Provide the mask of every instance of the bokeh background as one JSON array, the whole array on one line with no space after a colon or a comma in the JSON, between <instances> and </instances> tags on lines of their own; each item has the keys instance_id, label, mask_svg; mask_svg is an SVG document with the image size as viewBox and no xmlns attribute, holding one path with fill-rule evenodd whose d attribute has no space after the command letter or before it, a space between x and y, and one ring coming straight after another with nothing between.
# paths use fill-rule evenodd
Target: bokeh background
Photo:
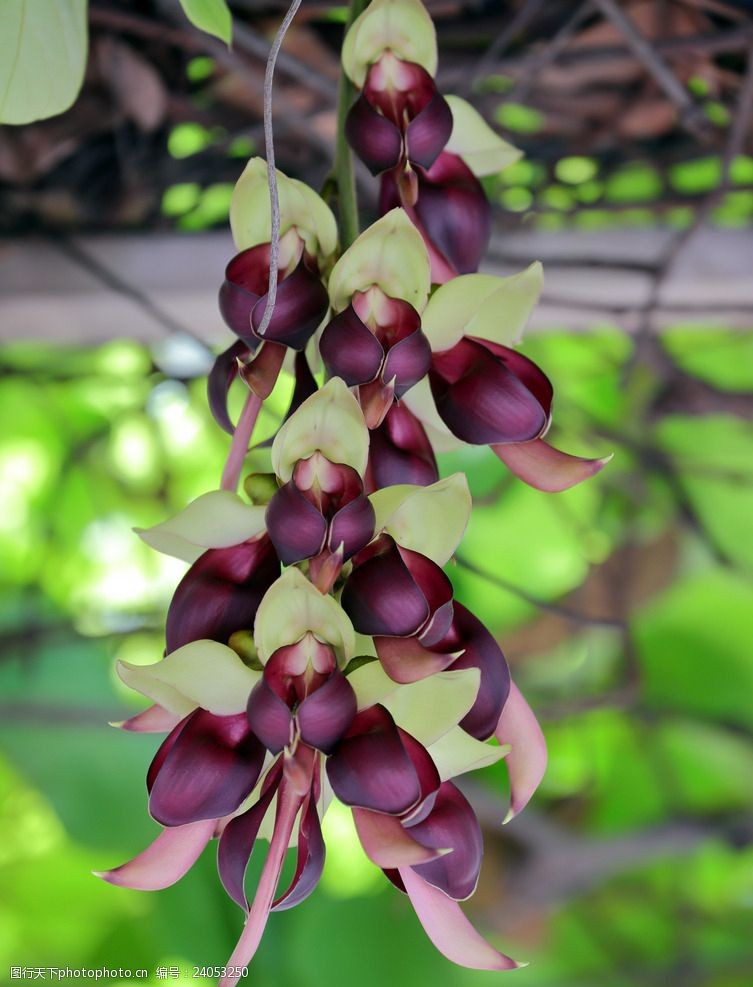
<instances>
[{"instance_id":1,"label":"bokeh background","mask_svg":"<svg viewBox=\"0 0 753 987\"><path fill-rule=\"evenodd\" d=\"M527 158L487 182L496 225L486 270L504 273L543 258L547 287L523 349L550 374L556 390L554 442L576 453L616 455L601 475L569 493L545 496L520 484L484 449L443 456L442 472L467 471L476 503L470 528L449 571L459 597L493 629L548 736L551 763L539 793L523 815L503 830L507 788L501 767L466 780L486 831L482 883L467 912L498 946L531 964L513 975L518 987L751 987L753 970L753 25L751 3L726 0L538 2L431 1L440 37L440 86L470 98ZM191 29L173 0L91 0L91 54L83 93L71 111L44 123L0 129L0 369L0 580L0 984L13 966L146 968L156 985L158 967L183 971L166 982L203 983L192 968L224 963L241 928L241 915L219 888L211 849L179 886L153 895L115 889L90 876L137 853L157 831L146 813L143 779L156 739L121 734L106 725L140 708L111 671L115 656L149 664L163 652L163 617L182 565L152 554L130 531L157 522L217 483L229 442L207 414L204 378L213 351L230 341L215 309L216 291L232 249L226 227L231 186L260 139L262 63L283 9L277 1L236 0L233 50ZM432 950L409 907L360 853L344 813L327 817L329 856L320 889L298 909L273 917L247 982L262 987L483 986L495 977L454 968ZM279 65L275 103L278 164L288 173L325 187L331 162L337 59L345 8L306 0ZM276 391L261 428L270 435L286 398L284 382ZM364 214L374 206L375 182L358 172Z\"/></svg>"}]
</instances>

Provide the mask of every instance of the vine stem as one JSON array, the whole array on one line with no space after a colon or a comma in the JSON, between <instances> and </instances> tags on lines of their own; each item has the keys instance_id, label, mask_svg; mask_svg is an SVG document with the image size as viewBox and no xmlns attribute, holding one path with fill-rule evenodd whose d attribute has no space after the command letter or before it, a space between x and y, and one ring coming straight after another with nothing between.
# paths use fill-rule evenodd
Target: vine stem
<instances>
[{"instance_id":1,"label":"vine stem","mask_svg":"<svg viewBox=\"0 0 753 987\"><path fill-rule=\"evenodd\" d=\"M338 192L339 223L341 247L344 252L354 241L360 232L352 153L345 137L345 121L356 90L353 84L341 67L338 95L336 146L334 169ZM345 29L346 33L356 19L368 5L369 0L351 0Z\"/></svg>"},{"instance_id":2,"label":"vine stem","mask_svg":"<svg viewBox=\"0 0 753 987\"><path fill-rule=\"evenodd\" d=\"M222 475L220 489L235 492L259 412L263 401L251 390L248 395L233 435L230 449Z\"/></svg>"}]
</instances>

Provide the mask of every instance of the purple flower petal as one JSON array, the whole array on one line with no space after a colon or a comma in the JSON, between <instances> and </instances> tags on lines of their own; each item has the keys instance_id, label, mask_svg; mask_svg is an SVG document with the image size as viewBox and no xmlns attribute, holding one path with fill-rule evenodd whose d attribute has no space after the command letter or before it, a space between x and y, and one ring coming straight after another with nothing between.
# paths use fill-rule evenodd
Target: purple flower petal
<instances>
[{"instance_id":1,"label":"purple flower petal","mask_svg":"<svg viewBox=\"0 0 753 987\"><path fill-rule=\"evenodd\" d=\"M172 731L182 718L157 704L154 704L141 712L123 721L111 725L123 730L140 733L158 733Z\"/></svg>"},{"instance_id":2,"label":"purple flower petal","mask_svg":"<svg viewBox=\"0 0 753 987\"><path fill-rule=\"evenodd\" d=\"M454 654L427 649L414 637L388 637L376 636L374 642L379 659L386 673L392 680L401 684L408 684L430 676L447 668L455 661Z\"/></svg>"},{"instance_id":3,"label":"purple flower petal","mask_svg":"<svg viewBox=\"0 0 753 987\"><path fill-rule=\"evenodd\" d=\"M415 872L428 882L456 900L465 900L475 891L483 855L483 841L480 826L472 808L460 791L448 781L440 787L431 811L427 818L415 824L408 824L408 831L412 837L427 848L452 850L433 861L414 866Z\"/></svg>"},{"instance_id":4,"label":"purple flower petal","mask_svg":"<svg viewBox=\"0 0 753 987\"><path fill-rule=\"evenodd\" d=\"M373 863L382 868L392 868L420 864L436 859L439 855L438 851L423 845L412 837L411 831L406 829L397 817L356 807L352 809L353 817L360 842L366 854Z\"/></svg>"},{"instance_id":5,"label":"purple flower petal","mask_svg":"<svg viewBox=\"0 0 753 987\"><path fill-rule=\"evenodd\" d=\"M474 969L497 970L509 970L518 968L520 964L494 949L473 927L462 911L458 903L427 882L410 867L400 867L399 873L417 916L432 943L446 958L459 965Z\"/></svg>"},{"instance_id":6,"label":"purple flower petal","mask_svg":"<svg viewBox=\"0 0 753 987\"><path fill-rule=\"evenodd\" d=\"M272 754L278 754L292 741L293 731L293 715L290 708L272 689L264 676L254 687L249 697L247 709L248 722L253 733Z\"/></svg>"},{"instance_id":7,"label":"purple flower petal","mask_svg":"<svg viewBox=\"0 0 753 987\"><path fill-rule=\"evenodd\" d=\"M449 105L441 94L435 91L430 100L416 116L409 122L406 135L407 155L411 163L427 169L431 167L449 140L453 127L453 118Z\"/></svg>"},{"instance_id":8,"label":"purple flower petal","mask_svg":"<svg viewBox=\"0 0 753 987\"><path fill-rule=\"evenodd\" d=\"M428 171L419 172L419 195L416 207L416 213L429 240L459 274L475 272L488 245L491 232L491 209L483 188L478 180L459 157L443 151Z\"/></svg>"},{"instance_id":9,"label":"purple flower petal","mask_svg":"<svg viewBox=\"0 0 753 987\"><path fill-rule=\"evenodd\" d=\"M535 716L515 684L511 682L509 695L501 714L495 735L500 744L511 744L511 750L505 760L510 779L511 797L510 809L504 822L508 822L524 808L536 790L546 770L547 752L545 739Z\"/></svg>"},{"instance_id":10,"label":"purple flower petal","mask_svg":"<svg viewBox=\"0 0 753 987\"><path fill-rule=\"evenodd\" d=\"M547 417L550 416L553 397L553 389L550 380L537 364L512 348L485 339L469 337L483 346L495 356L520 380L542 406Z\"/></svg>"},{"instance_id":11,"label":"purple flower petal","mask_svg":"<svg viewBox=\"0 0 753 987\"><path fill-rule=\"evenodd\" d=\"M219 294L219 306L221 314L226 324L243 339L251 337L251 313L260 296L266 293L268 286L270 245L267 243L248 248L235 256L226 267L225 278Z\"/></svg>"},{"instance_id":12,"label":"purple flower petal","mask_svg":"<svg viewBox=\"0 0 753 987\"><path fill-rule=\"evenodd\" d=\"M395 379L395 397L400 398L411 387L425 376L429 369L431 361L431 349L428 341L422 330L418 329L396 343L389 350L386 357L382 374L383 380L388 381Z\"/></svg>"},{"instance_id":13,"label":"purple flower petal","mask_svg":"<svg viewBox=\"0 0 753 987\"><path fill-rule=\"evenodd\" d=\"M411 574L393 540L383 535L381 551L357 566L346 582L340 602L358 632L371 635L408 636L418 631L430 617L430 609L426 597Z\"/></svg>"},{"instance_id":14,"label":"purple flower petal","mask_svg":"<svg viewBox=\"0 0 753 987\"><path fill-rule=\"evenodd\" d=\"M343 379L349 387L373 380L379 372L385 355L382 346L371 330L362 322L351 304L331 320L323 331L319 345L320 354L330 376L337 376Z\"/></svg>"},{"instance_id":15,"label":"purple flower petal","mask_svg":"<svg viewBox=\"0 0 753 987\"><path fill-rule=\"evenodd\" d=\"M156 820L167 826L177 826L203 819L216 819L234 812L256 785L266 752L250 730L244 713L231 716L216 716L200 708L187 717L175 740L168 739L170 748L161 763L152 786L149 801L150 812Z\"/></svg>"},{"instance_id":16,"label":"purple flower petal","mask_svg":"<svg viewBox=\"0 0 753 987\"><path fill-rule=\"evenodd\" d=\"M362 93L351 107L347 115L345 125L345 135L349 145L374 175L395 167L400 161L403 143L400 131L393 122L377 111L371 104L366 96Z\"/></svg>"},{"instance_id":17,"label":"purple flower petal","mask_svg":"<svg viewBox=\"0 0 753 987\"><path fill-rule=\"evenodd\" d=\"M337 668L325 683L307 696L297 709L296 716L302 742L329 755L337 743L350 726L356 715L357 703L354 691L347 679Z\"/></svg>"},{"instance_id":18,"label":"purple flower petal","mask_svg":"<svg viewBox=\"0 0 753 987\"><path fill-rule=\"evenodd\" d=\"M228 548L207 550L190 568L177 587L168 611L166 626L167 654L195 640L210 639L225 643L235 631L252 628L257 608L266 591L280 574L279 561L269 537L263 537Z\"/></svg>"},{"instance_id":19,"label":"purple flower petal","mask_svg":"<svg viewBox=\"0 0 753 987\"><path fill-rule=\"evenodd\" d=\"M279 343L296 350L302 350L325 316L329 303L328 295L317 273L311 271L302 260L293 272L278 283L274 313L264 336L265 340ZM266 291L255 304L250 316L252 329L257 330L262 321L268 297Z\"/></svg>"},{"instance_id":20,"label":"purple flower petal","mask_svg":"<svg viewBox=\"0 0 753 987\"><path fill-rule=\"evenodd\" d=\"M265 516L268 534L282 563L288 565L316 556L323 548L327 532L327 522L320 512L297 488L293 482L290 481L276 491L268 505Z\"/></svg>"},{"instance_id":21,"label":"purple flower petal","mask_svg":"<svg viewBox=\"0 0 753 987\"><path fill-rule=\"evenodd\" d=\"M245 874L261 824L272 801L277 792L282 771L282 765L280 761L271 770L260 798L255 804L243 813L231 819L223 831L218 844L217 863L219 876L228 895L244 910L248 910L248 904L245 892Z\"/></svg>"},{"instance_id":22,"label":"purple flower petal","mask_svg":"<svg viewBox=\"0 0 753 987\"><path fill-rule=\"evenodd\" d=\"M570 455L554 448L542 439L536 439L532 441L509 444L492 444L491 448L498 457L517 477L536 489L548 492L562 492L595 475L611 460L612 456L590 459Z\"/></svg>"},{"instance_id":23,"label":"purple flower petal","mask_svg":"<svg viewBox=\"0 0 753 987\"><path fill-rule=\"evenodd\" d=\"M217 357L208 376L208 403L213 416L220 427L228 433L232 435L236 429L229 416L227 406L227 400L230 387L238 374L238 360L246 360L252 351L248 344L242 340L237 341Z\"/></svg>"},{"instance_id":24,"label":"purple flower petal","mask_svg":"<svg viewBox=\"0 0 753 987\"><path fill-rule=\"evenodd\" d=\"M325 859L325 846L315 799L310 795L303 810L299 830L296 870L289 887L272 905L271 911L282 911L298 905L310 895L316 887L323 871Z\"/></svg>"},{"instance_id":25,"label":"purple flower petal","mask_svg":"<svg viewBox=\"0 0 753 987\"><path fill-rule=\"evenodd\" d=\"M375 518L374 507L364 494L360 494L337 512L331 522L328 543L331 551L336 551L342 543L343 549L343 561L347 561L350 557L363 548L372 538L374 534Z\"/></svg>"},{"instance_id":26,"label":"purple flower petal","mask_svg":"<svg viewBox=\"0 0 753 987\"><path fill-rule=\"evenodd\" d=\"M369 461L367 473L368 480L367 489L372 490L396 484L413 484L425 486L437 481L439 476L432 446L421 423L405 406L395 405L391 409L380 427L371 432L370 439Z\"/></svg>"},{"instance_id":27,"label":"purple flower petal","mask_svg":"<svg viewBox=\"0 0 753 987\"><path fill-rule=\"evenodd\" d=\"M208 819L165 829L148 847L129 862L106 872L95 872L95 875L114 885L138 890L151 891L167 888L182 878L198 859L214 833L215 819Z\"/></svg>"},{"instance_id":28,"label":"purple flower petal","mask_svg":"<svg viewBox=\"0 0 753 987\"><path fill-rule=\"evenodd\" d=\"M327 761L327 774L335 795L345 804L396 815L402 814L414 806L421 799L422 789L419 777L392 717L383 706L376 705L358 714L348 732Z\"/></svg>"},{"instance_id":29,"label":"purple flower petal","mask_svg":"<svg viewBox=\"0 0 753 987\"><path fill-rule=\"evenodd\" d=\"M510 690L510 675L506 659L495 639L478 619L462 605L456 602L452 630L442 645L449 650L464 651L450 666L451 671L474 667L481 671L481 682L476 701L471 709L459 724L464 730L479 740L485 740L493 734Z\"/></svg>"},{"instance_id":30,"label":"purple flower petal","mask_svg":"<svg viewBox=\"0 0 753 987\"><path fill-rule=\"evenodd\" d=\"M458 438L473 444L526 441L538 437L548 424L548 415L524 383L484 346L465 337L449 350L434 354L429 378L438 413L448 427Z\"/></svg>"}]
</instances>

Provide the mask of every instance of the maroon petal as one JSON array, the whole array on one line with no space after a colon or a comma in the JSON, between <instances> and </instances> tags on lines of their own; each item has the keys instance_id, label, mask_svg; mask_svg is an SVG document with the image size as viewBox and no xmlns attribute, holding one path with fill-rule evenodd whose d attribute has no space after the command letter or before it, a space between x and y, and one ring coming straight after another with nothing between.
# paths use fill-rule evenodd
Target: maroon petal
<instances>
[{"instance_id":1,"label":"maroon petal","mask_svg":"<svg viewBox=\"0 0 753 987\"><path fill-rule=\"evenodd\" d=\"M305 900L314 890L321 876L325 860L325 846L315 799L310 795L302 814L299 829L296 870L289 887L272 905L272 911L281 911L291 908Z\"/></svg>"},{"instance_id":2,"label":"maroon petal","mask_svg":"<svg viewBox=\"0 0 753 987\"><path fill-rule=\"evenodd\" d=\"M168 611L166 626L167 654L194 640L211 639L225 643L235 631L252 627L258 606L264 594L279 575L279 561L269 537L263 537L228 548L207 550L191 567L178 585Z\"/></svg>"},{"instance_id":3,"label":"maroon petal","mask_svg":"<svg viewBox=\"0 0 753 987\"><path fill-rule=\"evenodd\" d=\"M254 687L250 694L247 706L248 722L252 731L272 754L277 754L292 742L293 734L293 715L288 705L280 698L263 677Z\"/></svg>"},{"instance_id":4,"label":"maroon petal","mask_svg":"<svg viewBox=\"0 0 753 987\"><path fill-rule=\"evenodd\" d=\"M406 136L407 155L411 163L429 169L445 146L450 137L453 127L453 118L449 105L441 94L435 91L432 97L419 113L408 124Z\"/></svg>"},{"instance_id":5,"label":"maroon petal","mask_svg":"<svg viewBox=\"0 0 753 987\"><path fill-rule=\"evenodd\" d=\"M277 791L281 774L282 764L278 763L271 770L260 798L255 804L243 813L231 819L223 831L218 844L217 861L218 872L223 885L229 896L244 910L248 910L248 904L245 892L245 874L262 821Z\"/></svg>"},{"instance_id":6,"label":"maroon petal","mask_svg":"<svg viewBox=\"0 0 753 987\"><path fill-rule=\"evenodd\" d=\"M367 489L372 490L396 484L414 484L425 486L437 481L439 476L433 449L424 429L419 420L404 406L396 405L388 413L382 425L370 433L370 442Z\"/></svg>"},{"instance_id":7,"label":"maroon petal","mask_svg":"<svg viewBox=\"0 0 753 987\"><path fill-rule=\"evenodd\" d=\"M492 449L501 461L517 476L532 487L547 492L562 492L595 475L611 460L612 456L590 459L570 455L554 448L542 439L537 439L533 441L511 444L492 445Z\"/></svg>"},{"instance_id":8,"label":"maroon petal","mask_svg":"<svg viewBox=\"0 0 753 987\"><path fill-rule=\"evenodd\" d=\"M230 387L238 374L238 360L246 360L250 355L252 351L248 344L242 340L237 340L234 344L217 357L208 376L208 401L210 409L215 420L225 431L232 435L235 431L235 427L230 419L227 407L227 400Z\"/></svg>"},{"instance_id":9,"label":"maroon petal","mask_svg":"<svg viewBox=\"0 0 753 987\"><path fill-rule=\"evenodd\" d=\"M320 512L297 488L291 480L280 488L273 496L267 508L265 516L268 534L283 565L289 565L317 555L323 548L327 532L327 522Z\"/></svg>"},{"instance_id":10,"label":"maroon petal","mask_svg":"<svg viewBox=\"0 0 753 987\"><path fill-rule=\"evenodd\" d=\"M187 717L182 729L162 762L151 789L149 807L153 818L167 826L176 826L202 819L219 818L235 811L257 783L265 755L265 750L250 730L245 715L216 716L200 708Z\"/></svg>"},{"instance_id":11,"label":"maroon petal","mask_svg":"<svg viewBox=\"0 0 753 987\"><path fill-rule=\"evenodd\" d=\"M401 133L394 123L376 110L362 92L350 109L346 117L345 128L346 139L354 151L374 175L392 168L398 164L401 158L403 142Z\"/></svg>"},{"instance_id":12,"label":"maroon petal","mask_svg":"<svg viewBox=\"0 0 753 987\"><path fill-rule=\"evenodd\" d=\"M425 376L429 369L431 361L431 349L428 341L422 331L417 330L391 347L387 354L382 372L382 379L388 382L395 379L395 395L398 399L411 387Z\"/></svg>"},{"instance_id":13,"label":"maroon petal","mask_svg":"<svg viewBox=\"0 0 753 987\"><path fill-rule=\"evenodd\" d=\"M410 836L424 846L433 849L449 849L453 851L429 862L413 865L416 872L425 880L456 900L464 900L472 894L476 887L483 855L483 841L480 826L472 808L460 791L448 781L440 786L431 813L424 820L415 824L407 824Z\"/></svg>"},{"instance_id":14,"label":"maroon petal","mask_svg":"<svg viewBox=\"0 0 753 987\"><path fill-rule=\"evenodd\" d=\"M354 691L347 679L339 670L335 670L325 683L306 697L297 709L296 718L302 741L308 745L329 755L337 743L349 728L357 712L357 703Z\"/></svg>"},{"instance_id":15,"label":"maroon petal","mask_svg":"<svg viewBox=\"0 0 753 987\"><path fill-rule=\"evenodd\" d=\"M360 494L337 512L331 522L328 543L331 551L336 551L341 544L343 548L343 561L347 561L350 557L363 548L372 538L374 533L375 519L374 507L364 494Z\"/></svg>"},{"instance_id":16,"label":"maroon petal","mask_svg":"<svg viewBox=\"0 0 753 987\"><path fill-rule=\"evenodd\" d=\"M458 438L473 444L479 444L526 441L538 437L547 425L548 415L540 403L517 376L483 346L465 337L449 350L434 354L429 378L438 413L448 427Z\"/></svg>"},{"instance_id":17,"label":"maroon petal","mask_svg":"<svg viewBox=\"0 0 753 987\"><path fill-rule=\"evenodd\" d=\"M458 273L470 273L476 270L487 247L491 232L491 209L483 188L478 180L458 156L444 152L437 159L431 168L424 172L419 172L419 196L416 206L416 212L427 237Z\"/></svg>"},{"instance_id":18,"label":"maroon petal","mask_svg":"<svg viewBox=\"0 0 753 987\"><path fill-rule=\"evenodd\" d=\"M438 853L416 841L398 818L382 813L354 807L352 813L359 839L366 854L373 863L382 868L393 868L424 863L437 857Z\"/></svg>"},{"instance_id":19,"label":"maroon petal","mask_svg":"<svg viewBox=\"0 0 753 987\"><path fill-rule=\"evenodd\" d=\"M393 540L385 537L383 550L356 567L346 582L341 599L341 605L351 619L356 630L362 634L389 636L407 636L416 633L430 617L430 609L426 597L415 581Z\"/></svg>"},{"instance_id":20,"label":"maroon petal","mask_svg":"<svg viewBox=\"0 0 753 987\"><path fill-rule=\"evenodd\" d=\"M381 343L357 315L351 305L333 318L323 331L319 345L320 354L330 376L342 378L349 387L373 380L379 372L384 358L384 353Z\"/></svg>"},{"instance_id":21,"label":"maroon petal","mask_svg":"<svg viewBox=\"0 0 753 987\"><path fill-rule=\"evenodd\" d=\"M394 681L404 684L414 682L446 669L456 660L453 654L432 650L426 647L415 637L384 637L376 636L374 642L379 659L387 675Z\"/></svg>"},{"instance_id":22,"label":"maroon petal","mask_svg":"<svg viewBox=\"0 0 753 987\"><path fill-rule=\"evenodd\" d=\"M461 727L479 740L485 740L493 734L510 689L510 673L505 657L495 639L478 619L462 605L456 602L452 630L442 643L442 647L454 651L463 650L463 654L449 666L452 671L475 667L481 671L480 687L474 705L460 723Z\"/></svg>"},{"instance_id":23,"label":"maroon petal","mask_svg":"<svg viewBox=\"0 0 753 987\"><path fill-rule=\"evenodd\" d=\"M439 566L431 560L419 553L398 546L399 554L427 601L432 618L421 631L420 638L422 643L428 647L439 642L449 630L452 621L453 607L453 590L451 582Z\"/></svg>"},{"instance_id":24,"label":"maroon petal","mask_svg":"<svg viewBox=\"0 0 753 987\"><path fill-rule=\"evenodd\" d=\"M376 705L358 714L348 732L327 761L327 771L330 783L337 797L346 804L396 815L406 812L421 800L422 786L415 767L407 751L392 717L384 707Z\"/></svg>"},{"instance_id":25,"label":"maroon petal","mask_svg":"<svg viewBox=\"0 0 753 987\"><path fill-rule=\"evenodd\" d=\"M398 727L398 732L401 740L419 779L420 795L417 805L412 808L410 819L415 822L423 819L432 809L436 795L440 787L441 782L438 770L426 748L410 734Z\"/></svg>"},{"instance_id":26,"label":"maroon petal","mask_svg":"<svg viewBox=\"0 0 753 987\"><path fill-rule=\"evenodd\" d=\"M278 284L273 316L264 336L265 340L280 343L295 350L302 350L325 316L329 303L328 294L317 273L312 272L302 260L295 271ZM262 322L268 297L266 293L255 303L250 317L253 329L257 330Z\"/></svg>"},{"instance_id":27,"label":"maroon petal","mask_svg":"<svg viewBox=\"0 0 753 987\"><path fill-rule=\"evenodd\" d=\"M550 380L534 362L519 352L509 347L484 339L474 339L498 358L526 387L541 405L548 418L551 413L553 390Z\"/></svg>"},{"instance_id":28,"label":"maroon petal","mask_svg":"<svg viewBox=\"0 0 753 987\"><path fill-rule=\"evenodd\" d=\"M266 243L254 246L237 254L228 264L225 273L225 280L219 292L219 306L222 317L228 326L242 338L251 337L251 313L260 296L268 290L270 244Z\"/></svg>"}]
</instances>

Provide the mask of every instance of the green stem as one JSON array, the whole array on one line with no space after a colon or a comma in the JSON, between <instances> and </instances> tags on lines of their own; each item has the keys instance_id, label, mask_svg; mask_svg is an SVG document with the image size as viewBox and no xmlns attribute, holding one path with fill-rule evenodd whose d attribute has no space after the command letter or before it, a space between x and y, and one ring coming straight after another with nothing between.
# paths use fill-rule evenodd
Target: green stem
<instances>
[{"instance_id":1,"label":"green stem","mask_svg":"<svg viewBox=\"0 0 753 987\"><path fill-rule=\"evenodd\" d=\"M338 93L337 131L334 170L338 190L339 222L341 246L343 251L347 249L360 233L357 199L353 168L352 153L345 137L344 129L346 117L356 91L354 86L343 70L341 70ZM368 4L370 0L350 0L349 12L345 30L346 32Z\"/></svg>"}]
</instances>

